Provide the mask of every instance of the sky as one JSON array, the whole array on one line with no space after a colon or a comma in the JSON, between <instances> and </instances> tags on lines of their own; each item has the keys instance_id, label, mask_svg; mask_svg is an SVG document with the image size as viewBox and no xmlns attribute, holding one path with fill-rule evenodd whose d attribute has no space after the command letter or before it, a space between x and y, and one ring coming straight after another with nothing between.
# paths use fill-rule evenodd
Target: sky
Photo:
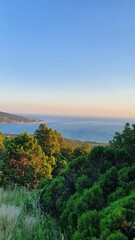
<instances>
[{"instance_id":1,"label":"sky","mask_svg":"<svg viewBox=\"0 0 135 240\"><path fill-rule=\"evenodd\" d=\"M0 111L15 113L35 113L65 115L76 115L120 117L131 117L135 118L135 0L115 0L111 1L105 0L64 0L11 0L0 0Z\"/></svg>"}]
</instances>

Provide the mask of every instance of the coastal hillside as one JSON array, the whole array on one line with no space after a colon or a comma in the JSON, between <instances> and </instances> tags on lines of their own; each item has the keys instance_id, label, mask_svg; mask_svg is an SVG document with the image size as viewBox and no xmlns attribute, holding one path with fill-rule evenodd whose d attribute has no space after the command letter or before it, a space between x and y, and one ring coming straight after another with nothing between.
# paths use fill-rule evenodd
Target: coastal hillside
<instances>
[{"instance_id":1,"label":"coastal hillside","mask_svg":"<svg viewBox=\"0 0 135 240\"><path fill-rule=\"evenodd\" d=\"M28 118L16 115L3 112L0 112L0 124L9 123L26 123L41 122L45 122L42 120L32 118Z\"/></svg>"},{"instance_id":2,"label":"coastal hillside","mask_svg":"<svg viewBox=\"0 0 135 240\"><path fill-rule=\"evenodd\" d=\"M116 132L112 140L108 145L96 146L90 149L87 143L79 145L74 148L65 141L59 132L48 127L44 124L41 124L32 136L26 132L10 138L0 132L0 239L3 240L24 240L54 240L135 240L135 146L135 125L130 126L128 122L121 133Z\"/></svg>"}]
</instances>

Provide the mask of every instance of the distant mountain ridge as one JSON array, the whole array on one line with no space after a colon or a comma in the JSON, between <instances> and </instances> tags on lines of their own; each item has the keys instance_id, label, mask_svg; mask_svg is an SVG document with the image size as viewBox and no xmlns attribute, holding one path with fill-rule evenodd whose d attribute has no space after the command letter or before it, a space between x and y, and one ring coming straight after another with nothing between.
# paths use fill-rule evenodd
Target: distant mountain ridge
<instances>
[{"instance_id":1,"label":"distant mountain ridge","mask_svg":"<svg viewBox=\"0 0 135 240\"><path fill-rule=\"evenodd\" d=\"M13 114L2 112L0 110L0 124L13 123L19 124L20 123L33 123L44 122L44 120L41 120L33 118L29 118L20 116Z\"/></svg>"}]
</instances>

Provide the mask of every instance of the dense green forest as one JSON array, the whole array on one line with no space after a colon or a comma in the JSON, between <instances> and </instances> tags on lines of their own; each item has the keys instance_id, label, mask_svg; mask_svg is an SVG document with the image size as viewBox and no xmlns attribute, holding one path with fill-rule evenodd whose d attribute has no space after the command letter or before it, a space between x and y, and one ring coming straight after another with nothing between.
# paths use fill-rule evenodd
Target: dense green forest
<instances>
[{"instance_id":1,"label":"dense green forest","mask_svg":"<svg viewBox=\"0 0 135 240\"><path fill-rule=\"evenodd\" d=\"M90 149L87 143L75 147L67 141L65 141L59 133L43 124L35 131L34 136L24 133L14 137L8 138L1 132L0 136L0 181L1 187L6 188L15 184L18 186L23 186L31 192L36 192L39 200L38 205L43 216L50 216L50 218L57 222L61 232L56 239L53 234L50 238L42 238L45 239L91 240L131 240L135 238L135 146L135 125L130 126L127 122L122 133L116 133L112 141L107 146L96 146ZM43 239L39 236L28 239ZM18 237L12 239L22 239ZM29 204L26 201L26 206Z\"/></svg>"}]
</instances>

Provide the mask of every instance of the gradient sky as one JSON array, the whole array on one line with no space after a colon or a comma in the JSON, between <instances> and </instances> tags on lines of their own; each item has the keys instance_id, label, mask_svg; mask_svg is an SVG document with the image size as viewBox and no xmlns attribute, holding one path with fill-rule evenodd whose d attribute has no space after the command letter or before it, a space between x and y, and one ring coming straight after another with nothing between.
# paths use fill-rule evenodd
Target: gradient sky
<instances>
[{"instance_id":1,"label":"gradient sky","mask_svg":"<svg viewBox=\"0 0 135 240\"><path fill-rule=\"evenodd\" d=\"M1 0L0 3L0 111L23 113L34 113L80 115L108 116L125 117L135 117L135 0L115 0L111 1L105 0L38 0Z\"/></svg>"}]
</instances>

